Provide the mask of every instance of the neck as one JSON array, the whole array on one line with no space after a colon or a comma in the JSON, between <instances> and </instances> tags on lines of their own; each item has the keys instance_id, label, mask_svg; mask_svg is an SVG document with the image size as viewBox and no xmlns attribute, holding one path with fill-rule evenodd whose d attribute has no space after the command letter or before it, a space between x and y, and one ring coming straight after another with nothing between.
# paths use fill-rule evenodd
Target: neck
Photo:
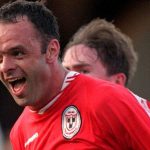
<instances>
[{"instance_id":1,"label":"neck","mask_svg":"<svg viewBox=\"0 0 150 150\"><path fill-rule=\"evenodd\" d=\"M50 79L51 80L47 81L47 91L44 91L43 95L40 100L36 101L36 104L35 105L30 107L31 110L36 111L40 110L42 108L48 104L54 97L58 95L61 89L65 78L67 73L69 72L63 68L61 64L55 64L55 66L50 70L54 70L51 73Z\"/></svg>"}]
</instances>

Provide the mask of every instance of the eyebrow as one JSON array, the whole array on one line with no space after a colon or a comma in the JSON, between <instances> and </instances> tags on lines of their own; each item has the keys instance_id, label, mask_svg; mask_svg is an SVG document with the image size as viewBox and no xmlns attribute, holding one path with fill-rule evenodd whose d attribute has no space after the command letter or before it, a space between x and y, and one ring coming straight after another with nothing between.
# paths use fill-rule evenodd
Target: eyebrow
<instances>
[{"instance_id":1,"label":"eyebrow","mask_svg":"<svg viewBox=\"0 0 150 150\"><path fill-rule=\"evenodd\" d=\"M13 50L20 49L20 50L25 48L21 45L15 45L7 49L5 50L7 51L2 52L4 51L0 52L1 53L9 53L13 51Z\"/></svg>"}]
</instances>

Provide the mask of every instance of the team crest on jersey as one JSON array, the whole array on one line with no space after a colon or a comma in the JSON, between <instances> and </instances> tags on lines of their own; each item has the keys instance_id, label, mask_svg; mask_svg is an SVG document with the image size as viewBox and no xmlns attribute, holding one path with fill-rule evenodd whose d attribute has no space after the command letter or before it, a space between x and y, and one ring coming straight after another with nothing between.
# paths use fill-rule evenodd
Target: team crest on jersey
<instances>
[{"instance_id":1,"label":"team crest on jersey","mask_svg":"<svg viewBox=\"0 0 150 150\"><path fill-rule=\"evenodd\" d=\"M70 106L66 108L63 113L62 118L62 128L63 136L68 139L70 139L75 135L77 134L80 128L81 124L81 119L80 114L78 110L75 106Z\"/></svg>"}]
</instances>

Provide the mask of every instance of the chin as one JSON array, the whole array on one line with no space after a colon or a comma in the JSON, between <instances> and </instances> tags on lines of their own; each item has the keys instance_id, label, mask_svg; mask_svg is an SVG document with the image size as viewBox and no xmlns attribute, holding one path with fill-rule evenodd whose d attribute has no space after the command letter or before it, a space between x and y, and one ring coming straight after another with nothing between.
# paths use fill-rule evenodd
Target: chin
<instances>
[{"instance_id":1,"label":"chin","mask_svg":"<svg viewBox=\"0 0 150 150\"><path fill-rule=\"evenodd\" d=\"M27 100L26 99L22 99L14 98L15 101L19 106L24 107L28 105L29 105Z\"/></svg>"}]
</instances>

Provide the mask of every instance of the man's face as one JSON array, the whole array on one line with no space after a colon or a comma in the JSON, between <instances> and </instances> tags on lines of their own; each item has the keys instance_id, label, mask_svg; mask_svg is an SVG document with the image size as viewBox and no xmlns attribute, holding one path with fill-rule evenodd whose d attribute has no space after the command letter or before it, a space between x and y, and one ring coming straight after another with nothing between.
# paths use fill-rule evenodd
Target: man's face
<instances>
[{"instance_id":1,"label":"man's face","mask_svg":"<svg viewBox=\"0 0 150 150\"><path fill-rule=\"evenodd\" d=\"M25 106L28 105L32 107L33 105L33 108L39 105L39 107L42 106L42 100L47 98L45 96L48 89L48 83L50 83L50 70L46 61L45 54L41 54L41 43L35 28L33 27L32 23L27 20L24 16L23 20L21 17L17 23L0 23L0 78L1 80L10 92L13 97L17 103L21 106Z\"/></svg>"},{"instance_id":2,"label":"man's face","mask_svg":"<svg viewBox=\"0 0 150 150\"><path fill-rule=\"evenodd\" d=\"M69 48L65 54L62 64L63 64L63 66L70 70L73 70L78 72L83 73L90 76L107 80L110 80L111 77L107 75L107 71L106 67L102 64L100 59L98 57L95 49L91 48L88 47L82 44L78 44L80 45L76 45Z\"/></svg>"}]
</instances>

